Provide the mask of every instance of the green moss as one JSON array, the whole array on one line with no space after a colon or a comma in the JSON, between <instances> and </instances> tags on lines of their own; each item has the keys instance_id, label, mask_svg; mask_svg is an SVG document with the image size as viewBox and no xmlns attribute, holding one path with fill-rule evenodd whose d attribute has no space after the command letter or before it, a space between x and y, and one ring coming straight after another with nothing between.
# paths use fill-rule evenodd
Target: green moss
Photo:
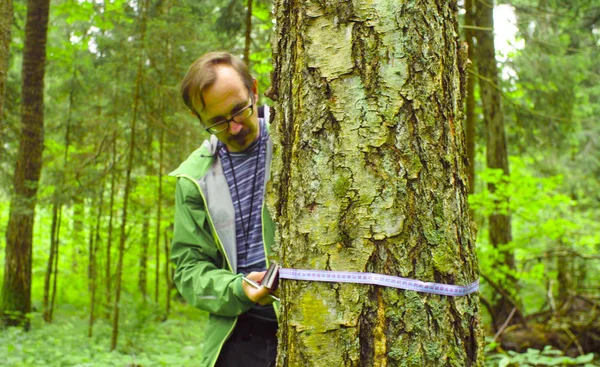
<instances>
[{"instance_id":1,"label":"green moss","mask_svg":"<svg viewBox=\"0 0 600 367\"><path fill-rule=\"evenodd\" d=\"M420 158L417 154L411 154L410 157L409 167L407 167L408 175L411 179L417 178L419 173L423 167Z\"/></svg>"},{"instance_id":2,"label":"green moss","mask_svg":"<svg viewBox=\"0 0 600 367\"><path fill-rule=\"evenodd\" d=\"M448 244L443 244L434 251L433 256L433 262L435 269L441 273L446 275L455 273L457 268L459 268L456 263L454 254L451 253L453 248Z\"/></svg>"},{"instance_id":3,"label":"green moss","mask_svg":"<svg viewBox=\"0 0 600 367\"><path fill-rule=\"evenodd\" d=\"M427 240L427 243L437 245L441 244L444 237L443 233L439 230L432 228L431 224L429 224L425 226L424 225L423 234Z\"/></svg>"},{"instance_id":4,"label":"green moss","mask_svg":"<svg viewBox=\"0 0 600 367\"><path fill-rule=\"evenodd\" d=\"M339 326L335 324L335 308L329 307L325 303L326 297L319 298L314 296L312 292L305 292L298 302L301 308L302 322L301 328L310 331L325 331Z\"/></svg>"},{"instance_id":5,"label":"green moss","mask_svg":"<svg viewBox=\"0 0 600 367\"><path fill-rule=\"evenodd\" d=\"M341 198L345 197L347 192L349 189L352 183L350 175L345 169L335 176L333 184L333 191L336 197Z\"/></svg>"}]
</instances>

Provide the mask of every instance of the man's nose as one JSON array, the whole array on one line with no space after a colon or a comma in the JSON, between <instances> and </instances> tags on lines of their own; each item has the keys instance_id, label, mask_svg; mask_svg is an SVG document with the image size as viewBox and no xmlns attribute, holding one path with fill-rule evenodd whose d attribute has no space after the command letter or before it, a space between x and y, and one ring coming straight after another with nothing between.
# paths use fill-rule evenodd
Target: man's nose
<instances>
[{"instance_id":1,"label":"man's nose","mask_svg":"<svg viewBox=\"0 0 600 367\"><path fill-rule=\"evenodd\" d=\"M235 135L239 133L241 130L243 126L241 123L238 123L234 121L231 121L229 124L229 132L231 135Z\"/></svg>"}]
</instances>

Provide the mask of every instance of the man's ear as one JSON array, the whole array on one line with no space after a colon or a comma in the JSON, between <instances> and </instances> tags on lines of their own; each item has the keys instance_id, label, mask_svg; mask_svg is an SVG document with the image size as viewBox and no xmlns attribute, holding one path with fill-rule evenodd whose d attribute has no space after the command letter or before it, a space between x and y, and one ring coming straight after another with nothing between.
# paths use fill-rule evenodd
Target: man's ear
<instances>
[{"instance_id":1,"label":"man's ear","mask_svg":"<svg viewBox=\"0 0 600 367\"><path fill-rule=\"evenodd\" d=\"M258 102L258 96L259 98L258 91L258 83L257 79L254 79L253 81L252 92L254 96L253 97L255 103Z\"/></svg>"},{"instance_id":2,"label":"man's ear","mask_svg":"<svg viewBox=\"0 0 600 367\"><path fill-rule=\"evenodd\" d=\"M191 115L198 119L201 123L202 120L199 114L195 111L191 109L189 111Z\"/></svg>"}]
</instances>

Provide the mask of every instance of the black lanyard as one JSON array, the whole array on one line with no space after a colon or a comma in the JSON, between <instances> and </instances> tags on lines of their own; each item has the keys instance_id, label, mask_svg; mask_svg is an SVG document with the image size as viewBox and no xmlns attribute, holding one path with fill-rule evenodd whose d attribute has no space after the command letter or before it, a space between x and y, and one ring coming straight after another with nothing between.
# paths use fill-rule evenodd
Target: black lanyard
<instances>
[{"instance_id":1,"label":"black lanyard","mask_svg":"<svg viewBox=\"0 0 600 367\"><path fill-rule=\"evenodd\" d=\"M244 250L245 248L243 264L246 265L247 258L248 254L248 239L250 232L250 227L252 222L253 206L255 194L256 184L258 176L258 167L260 159L261 149L261 139L259 136L257 151L258 149L256 160L252 190L251 195L250 209L247 227L244 222L244 219L242 214L240 197L234 166L229 152L225 146L224 148L230 164L234 183L234 187L236 192L237 197L236 197L238 205L237 204L238 213L240 217L242 224L242 230L244 237Z\"/></svg>"}]
</instances>

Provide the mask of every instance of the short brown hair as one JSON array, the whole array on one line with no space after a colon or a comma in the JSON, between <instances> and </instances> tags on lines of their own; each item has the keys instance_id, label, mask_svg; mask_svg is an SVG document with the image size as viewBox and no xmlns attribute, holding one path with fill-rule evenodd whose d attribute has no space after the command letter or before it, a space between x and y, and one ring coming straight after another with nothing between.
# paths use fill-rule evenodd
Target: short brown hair
<instances>
[{"instance_id":1,"label":"short brown hair","mask_svg":"<svg viewBox=\"0 0 600 367\"><path fill-rule=\"evenodd\" d=\"M213 68L217 65L226 65L232 67L240 76L249 93L251 94L254 81L248 70L247 65L239 58L226 52L217 51L219 52L210 52L205 54L196 60L189 68L187 73L181 82L180 91L185 104L191 111L199 117L199 113L194 106L200 103L203 107L205 103L202 94L204 89L211 86L216 80L216 74Z\"/></svg>"}]
</instances>

